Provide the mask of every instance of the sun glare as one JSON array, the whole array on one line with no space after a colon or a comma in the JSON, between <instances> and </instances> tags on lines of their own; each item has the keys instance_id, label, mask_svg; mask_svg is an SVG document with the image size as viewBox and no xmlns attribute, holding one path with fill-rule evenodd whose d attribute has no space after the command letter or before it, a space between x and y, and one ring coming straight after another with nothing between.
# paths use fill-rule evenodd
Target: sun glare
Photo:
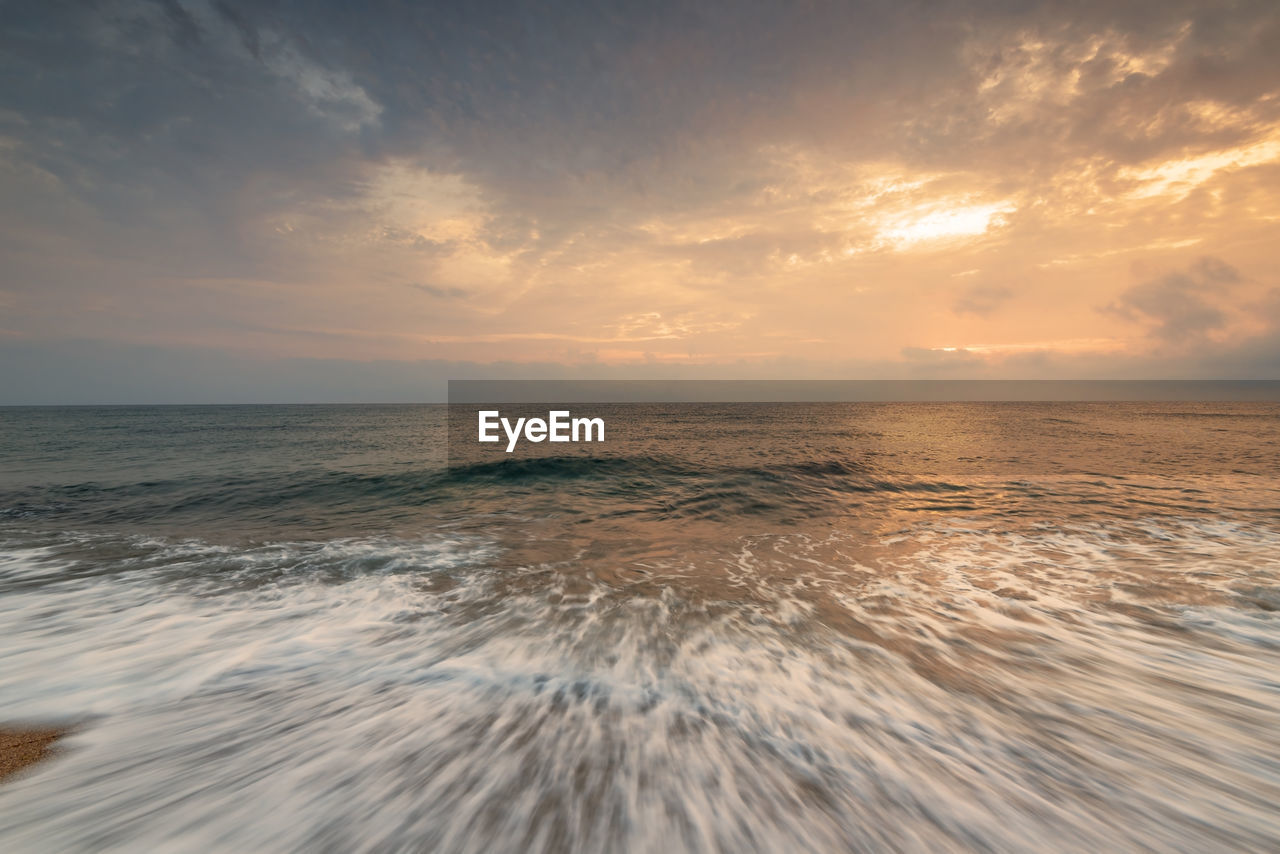
<instances>
[{"instance_id":1,"label":"sun glare","mask_svg":"<svg viewBox=\"0 0 1280 854\"><path fill-rule=\"evenodd\" d=\"M883 238L898 245L907 245L936 240L979 235L988 231L1005 214L1013 209L1008 205L979 205L954 208L934 208L923 212L917 211L893 221L880 231Z\"/></svg>"}]
</instances>

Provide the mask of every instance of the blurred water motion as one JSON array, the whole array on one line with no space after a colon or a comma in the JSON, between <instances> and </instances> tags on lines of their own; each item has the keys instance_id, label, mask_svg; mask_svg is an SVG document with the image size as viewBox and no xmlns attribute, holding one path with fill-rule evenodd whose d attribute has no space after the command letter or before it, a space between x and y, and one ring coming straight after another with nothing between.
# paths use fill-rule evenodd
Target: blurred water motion
<instances>
[{"instance_id":1,"label":"blurred water motion","mask_svg":"<svg viewBox=\"0 0 1280 854\"><path fill-rule=\"evenodd\" d=\"M1280 470L1280 409L1270 404L1225 404L692 406L705 431L687 431L669 413L635 408L614 418L647 443L615 445L602 460L554 456L446 465L441 407L337 407L0 410L0 721L78 724L58 758L0 785L0 848L6 851L321 851L1280 850Z\"/></svg>"}]
</instances>

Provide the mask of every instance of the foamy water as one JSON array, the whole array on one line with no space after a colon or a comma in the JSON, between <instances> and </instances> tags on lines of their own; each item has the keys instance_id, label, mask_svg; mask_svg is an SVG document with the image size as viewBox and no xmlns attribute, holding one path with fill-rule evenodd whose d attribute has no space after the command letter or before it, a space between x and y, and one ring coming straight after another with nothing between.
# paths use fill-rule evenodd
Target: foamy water
<instances>
[{"instance_id":1,"label":"foamy water","mask_svg":"<svg viewBox=\"0 0 1280 854\"><path fill-rule=\"evenodd\" d=\"M413 522L402 493L340 526L328 514L309 519L291 499L179 520L142 515L105 522L26 497L0 547L0 720L75 724L58 757L0 786L0 846L6 851L309 851L1276 850L1280 845L1280 522L1269 477L1216 475L1135 486L1081 478L1035 477L876 489L883 506L831 475L819 513L807 488L803 523L786 508L724 518L686 501L687 482L667 483L665 494L628 492L630 470L605 484L516 482L575 510L550 517L464 489ZM323 536L273 539L264 532L309 527ZM237 536L218 535L208 524L221 515L239 525ZM1034 506L1079 509L1037 515Z\"/></svg>"}]
</instances>

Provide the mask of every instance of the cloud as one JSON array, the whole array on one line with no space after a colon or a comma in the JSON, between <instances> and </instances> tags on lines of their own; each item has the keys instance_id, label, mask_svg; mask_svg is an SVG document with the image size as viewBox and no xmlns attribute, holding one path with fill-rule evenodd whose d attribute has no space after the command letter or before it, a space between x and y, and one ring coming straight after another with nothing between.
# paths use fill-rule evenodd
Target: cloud
<instances>
[{"instance_id":1,"label":"cloud","mask_svg":"<svg viewBox=\"0 0 1280 854\"><path fill-rule=\"evenodd\" d=\"M1227 323L1227 314L1211 300L1222 295L1222 285L1240 281L1239 273L1221 259L1205 256L1192 263L1186 272L1170 273L1129 288L1121 294L1119 300L1105 309L1127 319L1140 320L1153 324L1151 334L1169 343L1180 343L1199 338L1214 330L1222 328Z\"/></svg>"},{"instance_id":2,"label":"cloud","mask_svg":"<svg viewBox=\"0 0 1280 854\"><path fill-rule=\"evenodd\" d=\"M1049 375L1084 363L1030 353L1034 343L1101 339L1130 358L1262 333L1263 321L1242 308L1280 280L1269 268L1280 220L1280 89L1273 62L1280 45L1280 7L1256 0L1209 8L1194 0L940 4L921 25L917 8L890 0L813 3L799 16L782 4L551 2L533 13L517 5L108 0L98 4L21 4L7 10L0 73L24 84L0 88L0 263L6 271L5 326L34 341L97 338L141 346L183 343L274 357L336 355L349 359L572 363L582 345L643 337L655 360L765 364L771 353L799 364L954 369L957 357L911 359L904 352L973 347L966 369L984 370L1006 351ZM1132 263L1171 265L1179 272L1132 286ZM590 351L600 361L638 359L634 345ZM1158 373L1176 362L1168 351L1143 369ZM985 271L958 289L955 270ZM1247 282L1216 256L1258 273ZM626 330L653 315L652 329Z\"/></svg>"},{"instance_id":3,"label":"cloud","mask_svg":"<svg viewBox=\"0 0 1280 854\"><path fill-rule=\"evenodd\" d=\"M408 287L416 289L429 295L441 299L462 299L469 296L469 292L465 289L454 287L445 287L421 283L411 282Z\"/></svg>"},{"instance_id":4,"label":"cloud","mask_svg":"<svg viewBox=\"0 0 1280 854\"><path fill-rule=\"evenodd\" d=\"M1231 283L1239 282L1241 278L1238 271L1232 266L1217 258L1206 256L1198 259L1190 267L1191 274L1202 282L1214 284Z\"/></svg>"},{"instance_id":5,"label":"cloud","mask_svg":"<svg viewBox=\"0 0 1280 854\"><path fill-rule=\"evenodd\" d=\"M953 311L958 314L971 314L983 317L988 317L996 311L1005 303L1013 297L1013 293L1011 289L1002 286L982 285L975 285L961 292L953 304Z\"/></svg>"},{"instance_id":6,"label":"cloud","mask_svg":"<svg viewBox=\"0 0 1280 854\"><path fill-rule=\"evenodd\" d=\"M924 378L969 378L986 374L988 366L982 357L963 348L935 348L905 347L901 354L907 364L908 376Z\"/></svg>"}]
</instances>

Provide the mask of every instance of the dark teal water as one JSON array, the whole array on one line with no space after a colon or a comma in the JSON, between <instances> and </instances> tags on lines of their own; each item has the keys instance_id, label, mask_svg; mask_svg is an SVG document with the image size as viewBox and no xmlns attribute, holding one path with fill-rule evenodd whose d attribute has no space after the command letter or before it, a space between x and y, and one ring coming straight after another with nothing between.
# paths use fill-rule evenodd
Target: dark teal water
<instances>
[{"instance_id":1,"label":"dark teal water","mask_svg":"<svg viewBox=\"0 0 1280 854\"><path fill-rule=\"evenodd\" d=\"M78 723L63 756L0 788L0 850L775 851L810 850L1277 850L1280 838L1280 405L1162 404L823 404L594 407L610 426L605 446L541 446L510 459L447 443L444 407L221 407L0 409L0 720Z\"/></svg>"}]
</instances>

